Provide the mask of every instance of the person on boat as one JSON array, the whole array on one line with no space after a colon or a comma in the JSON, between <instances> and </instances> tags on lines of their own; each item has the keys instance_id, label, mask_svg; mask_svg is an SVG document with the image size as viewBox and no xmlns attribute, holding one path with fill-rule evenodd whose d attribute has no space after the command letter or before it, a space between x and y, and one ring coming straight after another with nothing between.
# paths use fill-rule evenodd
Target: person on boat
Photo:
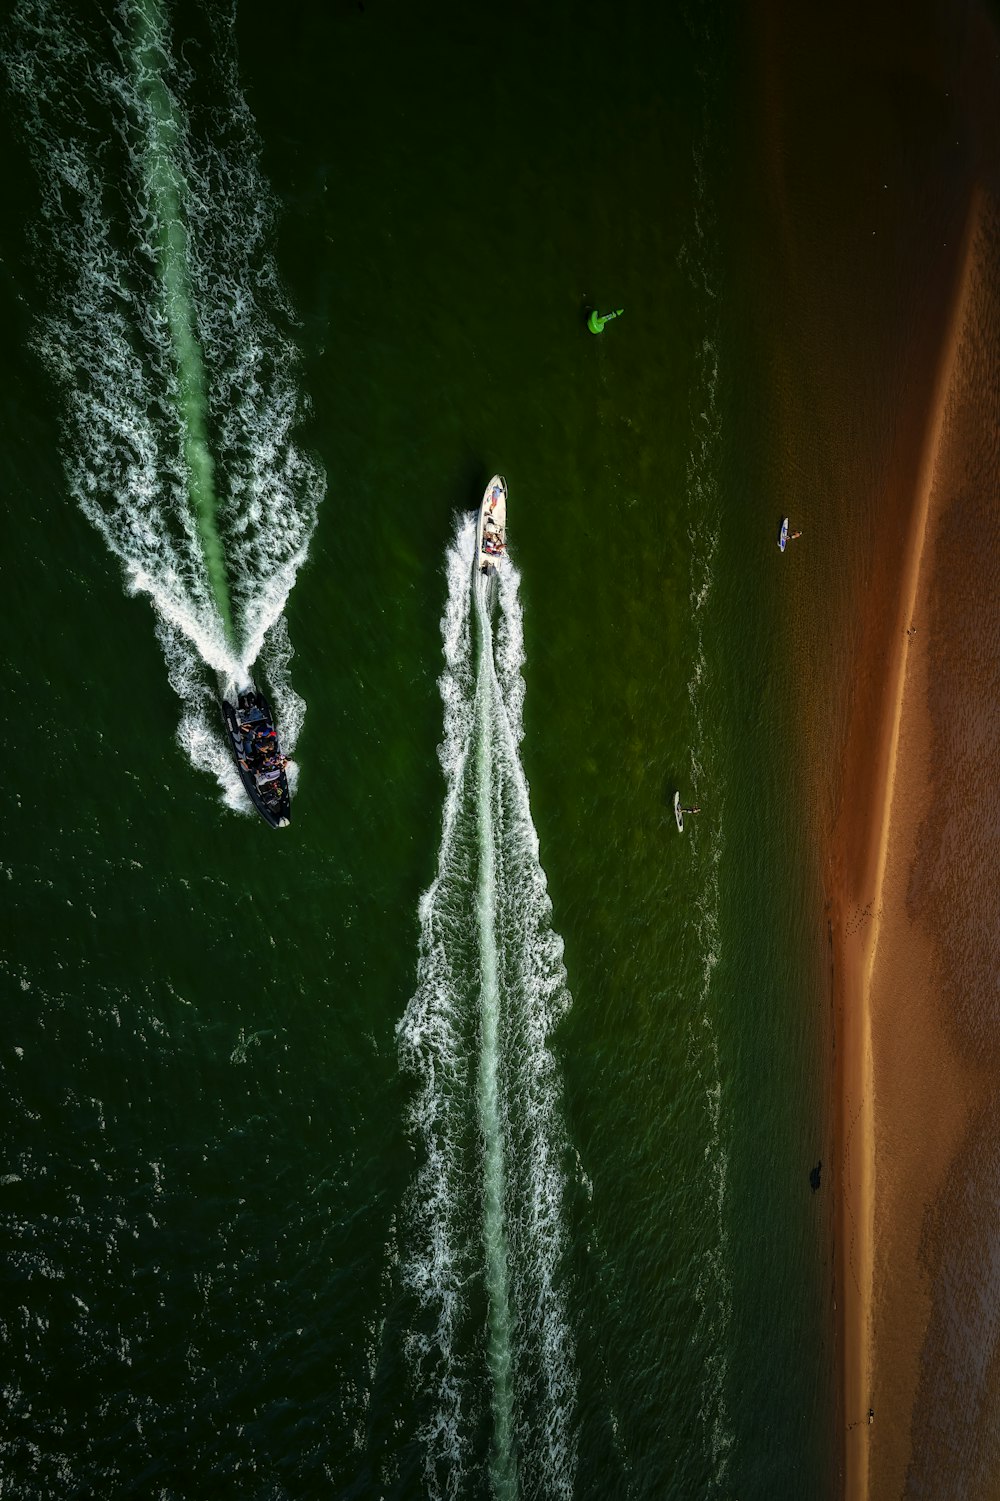
<instances>
[{"instance_id":1,"label":"person on boat","mask_svg":"<svg viewBox=\"0 0 1000 1501\"><path fill-rule=\"evenodd\" d=\"M801 530L794 530L789 535L789 540L795 540L801 537L803 534Z\"/></svg>"},{"instance_id":2,"label":"person on boat","mask_svg":"<svg viewBox=\"0 0 1000 1501\"><path fill-rule=\"evenodd\" d=\"M287 757L279 755L271 755L264 764L264 769L258 773L256 779L259 787L263 784L277 781L283 774L288 763Z\"/></svg>"},{"instance_id":3,"label":"person on boat","mask_svg":"<svg viewBox=\"0 0 1000 1501\"><path fill-rule=\"evenodd\" d=\"M696 815L700 813L700 807L694 806L690 807L683 807L679 810L685 814L692 815Z\"/></svg>"}]
</instances>

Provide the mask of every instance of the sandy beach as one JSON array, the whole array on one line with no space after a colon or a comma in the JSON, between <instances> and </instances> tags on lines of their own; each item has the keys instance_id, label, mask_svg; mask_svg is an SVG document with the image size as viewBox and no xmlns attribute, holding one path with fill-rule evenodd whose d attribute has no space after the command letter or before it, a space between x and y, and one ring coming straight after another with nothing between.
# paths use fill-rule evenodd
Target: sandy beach
<instances>
[{"instance_id":1,"label":"sandy beach","mask_svg":"<svg viewBox=\"0 0 1000 1501\"><path fill-rule=\"evenodd\" d=\"M950 497L948 470L950 417L962 398L960 372L978 258L984 253L975 198L970 206L964 253L928 419L906 545L899 562L898 596L884 611L884 639L870 632L866 647L883 666L881 696L863 696L850 725L845 786L864 793L844 799L832 841L829 884L839 1048L837 1266L843 1361L844 1493L852 1501L905 1495L911 1456L911 1417L917 1400L921 1353L931 1315L933 1291L920 1252L925 1219L944 1183L983 1080L955 1050L941 1005L940 965L930 920L915 920L909 896L922 826L935 796L935 736L929 701L932 603L940 593L935 575L935 538Z\"/></svg>"},{"instance_id":2,"label":"sandy beach","mask_svg":"<svg viewBox=\"0 0 1000 1501\"><path fill-rule=\"evenodd\" d=\"M977 5L954 23L942 6L921 12L850 10L832 27L774 0L760 48L761 149L776 236L773 297L783 316L760 336L771 355L782 444L773 466L773 486L805 526L805 544L788 583L787 621L798 671L790 684L825 890L832 998L825 1045L831 1064L832 1151L829 1303L837 1339L839 1466L829 1491L850 1501L1000 1496L1000 1311L1000 1109L991 1083L1000 1068L998 984L1000 827L992 791L1000 755L1000 451L995 412L1000 380L1000 236L995 24Z\"/></svg>"}]
</instances>

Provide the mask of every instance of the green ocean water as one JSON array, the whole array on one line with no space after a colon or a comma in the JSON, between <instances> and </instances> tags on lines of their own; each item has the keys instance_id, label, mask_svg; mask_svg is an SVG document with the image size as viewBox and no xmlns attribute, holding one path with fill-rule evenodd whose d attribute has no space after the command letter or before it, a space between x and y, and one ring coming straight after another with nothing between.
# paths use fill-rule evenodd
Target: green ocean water
<instances>
[{"instance_id":1,"label":"green ocean water","mask_svg":"<svg viewBox=\"0 0 1000 1501\"><path fill-rule=\"evenodd\" d=\"M183 476L184 421L141 176L143 126L126 34L81 6L31 5L8 17L3 49L47 58L30 94L7 79L4 283L8 369L3 408L9 719L17 756L7 797L3 1167L5 1406L0 1478L11 1495L789 1497L826 1495L834 1476L830 1232L826 1195L809 1193L808 1170L829 1145L822 1052L827 999L811 941L823 905L813 855L788 795L795 745L782 650L784 582L759 433L756 357L739 308L734 186L746 170L745 21L717 5L517 8L508 13L370 2L297 11L165 9L161 68L177 105L193 321L202 345L218 515L241 652L220 638ZM439 871L450 787L440 684L455 521L497 470L507 475L517 598L495 606L490 631L524 630L488 710L515 730L501 770L522 813L476 800L456 816L470 899L487 843L497 851L498 1074L513 1436L501 1434L491 1318L498 1293L482 1238L490 1126L461 1091L484 1065L482 928L457 920L444 942L453 977L448 1062L458 1166L441 1173L432 1218L419 1075L405 1046L423 942L420 901ZM277 835L238 808L213 707L217 679L255 662L274 692L299 767L291 828ZM426 1227L446 1224L458 1252L452 1287L463 1308L444 1349ZM592 304L627 310L598 340L583 325ZM678 836L669 803L676 787L703 810ZM524 1196L540 1154L552 1167L535 1204ZM538 999L543 979L562 999L551 1016ZM473 615L468 662L485 641Z\"/></svg>"}]
</instances>

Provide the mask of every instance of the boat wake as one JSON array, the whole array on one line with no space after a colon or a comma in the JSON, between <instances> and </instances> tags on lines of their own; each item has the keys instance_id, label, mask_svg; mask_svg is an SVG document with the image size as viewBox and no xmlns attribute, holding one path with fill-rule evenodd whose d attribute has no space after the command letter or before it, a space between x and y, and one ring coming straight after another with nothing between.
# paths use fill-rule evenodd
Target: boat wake
<instances>
[{"instance_id":1,"label":"boat wake","mask_svg":"<svg viewBox=\"0 0 1000 1501\"><path fill-rule=\"evenodd\" d=\"M282 612L314 530L325 477L295 441L307 404L297 385L298 356L290 332L294 322L269 251L276 203L261 174L256 129L238 83L232 13L208 12L203 37L176 48L159 0L127 0L106 20L82 22L57 0L20 0L5 40L3 62L20 124L38 172L41 206L35 250L48 301L35 344L63 394L65 461L71 493L123 567L128 589L151 598L171 683L183 702L179 739L194 764L215 774L231 807L248 808L218 724L218 696L246 683L260 658L288 750L294 749L305 708L289 682L290 645Z\"/></svg>"},{"instance_id":2,"label":"boat wake","mask_svg":"<svg viewBox=\"0 0 1000 1501\"><path fill-rule=\"evenodd\" d=\"M476 523L461 522L448 553L448 605L442 624L445 666L440 682L445 724L440 756L447 784L436 878L421 900L417 988L398 1027L400 1061L419 1081L409 1121L422 1161L407 1199L402 1278L416 1305L406 1344L418 1401L428 1404L420 1433L427 1493L432 1497L482 1494L485 1450L489 1487L498 1501L510 1501L519 1494L571 1497L576 1469L576 1353L567 1310L565 1198L570 1154L560 1114L560 1084L548 1037L571 1002L530 810L528 788L521 762L524 651L518 575L508 561L496 580L473 575ZM491 615L491 587L499 593L496 634Z\"/></svg>"}]
</instances>

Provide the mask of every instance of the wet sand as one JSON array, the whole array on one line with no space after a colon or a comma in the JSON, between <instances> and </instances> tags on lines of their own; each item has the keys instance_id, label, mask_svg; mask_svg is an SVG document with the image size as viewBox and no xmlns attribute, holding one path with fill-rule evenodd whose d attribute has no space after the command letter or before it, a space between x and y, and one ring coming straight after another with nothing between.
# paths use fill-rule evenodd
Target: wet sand
<instances>
[{"instance_id":1,"label":"wet sand","mask_svg":"<svg viewBox=\"0 0 1000 1501\"><path fill-rule=\"evenodd\" d=\"M1000 1076L1000 816L995 788L1000 760L1000 128L996 23L981 6L848 7L834 18L774 0L757 16L761 152L770 232L748 257L760 295L759 340L772 370L765 419L776 435L765 480L806 536L781 584L803 792L809 803L825 888L833 997L825 1041L832 1069L830 1219L822 1221L840 1377L834 1424L841 1458L829 1492L856 1501L955 1496L967 1501L1000 1497L1000 1102L990 1082Z\"/></svg>"},{"instance_id":2,"label":"wet sand","mask_svg":"<svg viewBox=\"0 0 1000 1501\"><path fill-rule=\"evenodd\" d=\"M949 366L944 426L936 440L929 518L917 584L915 635L902 703L898 773L889 818L889 856L883 893L884 916L871 985L875 1135L874 1261L870 1311L872 1400L877 1416L867 1467L872 1497L956 1495L971 1501L1000 1494L1000 1432L995 1418L1000 1387L1000 1121L994 1085L1000 1063L1000 1009L996 976L1000 918L996 876L1000 851L995 772L1000 762L1000 523L997 512L1000 460L997 425L1000 235L995 195L980 194Z\"/></svg>"},{"instance_id":3,"label":"wet sand","mask_svg":"<svg viewBox=\"0 0 1000 1501\"><path fill-rule=\"evenodd\" d=\"M965 249L927 425L906 543L900 558L896 599L883 600L883 632L871 631L866 645L882 668L882 694L862 697L850 728L844 786L861 789L860 797L845 796L831 845L829 885L840 1067L837 1132L840 1167L836 1234L842 1330L845 1495L852 1499L904 1494L911 1412L915 1402L920 1350L931 1311L918 1253L924 1213L939 1191L967 1118L968 1071L953 1056L942 1033L936 953L930 933L912 920L906 899L919 831L933 798L933 727L927 699L929 602L935 590L933 536L946 500L942 471L947 417L953 398L958 358L968 314L978 242L974 201L970 210Z\"/></svg>"}]
</instances>

